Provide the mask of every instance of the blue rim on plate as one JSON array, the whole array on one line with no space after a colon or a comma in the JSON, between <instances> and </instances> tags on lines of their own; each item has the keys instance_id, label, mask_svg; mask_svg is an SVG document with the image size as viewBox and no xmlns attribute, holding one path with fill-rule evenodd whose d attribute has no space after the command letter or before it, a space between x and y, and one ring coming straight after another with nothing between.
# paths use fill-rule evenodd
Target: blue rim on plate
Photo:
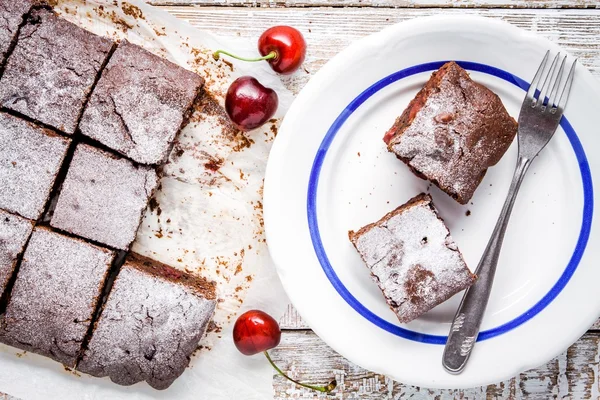
<instances>
[{"instance_id":1,"label":"blue rim on plate","mask_svg":"<svg viewBox=\"0 0 600 400\"><path fill-rule=\"evenodd\" d=\"M330 263L322 243L318 223L316 206L319 177L326 154L336 134L353 112L357 109L374 94L391 84L412 75L439 69L446 61L437 61L417 65L395 72L373 84L353 99L339 115L328 130L317 151L311 171L308 185L307 210L309 229L314 250L327 277L340 296L358 313L377 326L393 334L409 340L430 344L446 344L447 336L427 334L413 331L388 322L368 309L354 297L341 281ZM593 188L590 169L584 150L576 133L564 115L560 124L567 136L577 158L582 179L584 200L582 222L578 239L569 263L555 284L536 304L519 316L499 326L480 332L477 341L483 341L503 334L523 324L539 313L553 301L567 284L577 268L585 250L590 234L593 211ZM485 73L502 79L526 91L530 87L526 81L504 70L484 64L464 61L455 61L465 69Z\"/></svg>"}]
</instances>

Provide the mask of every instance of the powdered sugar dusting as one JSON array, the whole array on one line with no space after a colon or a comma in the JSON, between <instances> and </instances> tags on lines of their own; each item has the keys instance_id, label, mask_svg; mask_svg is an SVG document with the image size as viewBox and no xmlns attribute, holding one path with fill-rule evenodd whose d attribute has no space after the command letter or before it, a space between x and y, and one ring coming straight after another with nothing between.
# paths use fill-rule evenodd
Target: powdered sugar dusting
<instances>
[{"instance_id":1,"label":"powdered sugar dusting","mask_svg":"<svg viewBox=\"0 0 600 400\"><path fill-rule=\"evenodd\" d=\"M472 81L466 72L455 63L447 64L447 69L436 87L425 87L430 90L424 105L416 114L410 125L391 139L389 148L413 168L438 185L443 190L457 198L460 203L464 204L468 201L479 184L488 167L496 164L509 147L516 133L517 125L504 108L499 97L483 86Z\"/></svg>"},{"instance_id":2,"label":"powdered sugar dusting","mask_svg":"<svg viewBox=\"0 0 600 400\"><path fill-rule=\"evenodd\" d=\"M61 190L57 205L51 220L52 226L119 249L127 250L133 240L149 199L158 183L155 170L145 167L138 167L128 160L117 158L105 152L80 143L76 150Z\"/></svg>"},{"instance_id":3,"label":"powdered sugar dusting","mask_svg":"<svg viewBox=\"0 0 600 400\"><path fill-rule=\"evenodd\" d=\"M411 204L403 206L387 215L383 219L359 232L354 238L354 244L383 292L389 305L403 323L409 322L472 284L474 280L443 221L439 218L428 195L421 195Z\"/></svg>"},{"instance_id":4,"label":"powdered sugar dusting","mask_svg":"<svg viewBox=\"0 0 600 400\"><path fill-rule=\"evenodd\" d=\"M18 43L10 57L0 83L0 101L3 106L21 113L64 132L70 134L74 133L83 105L99 71L113 45L112 41L95 35L63 19L59 18L51 11L44 9L33 10L29 17L28 22L20 31Z\"/></svg>"},{"instance_id":5,"label":"powdered sugar dusting","mask_svg":"<svg viewBox=\"0 0 600 400\"><path fill-rule=\"evenodd\" d=\"M0 298L1 298L8 282L14 271L18 255L23 251L23 248L33 228L33 222L1 210L0 211Z\"/></svg>"},{"instance_id":6,"label":"powdered sugar dusting","mask_svg":"<svg viewBox=\"0 0 600 400\"><path fill-rule=\"evenodd\" d=\"M109 376L114 382L124 385L130 385L145 380L156 389L165 389L183 372L189 363L190 357L207 328L216 306L216 301L207 299L199 294L195 289L142 271L126 263L122 268L110 294L86 352L77 369L95 376Z\"/></svg>"},{"instance_id":7,"label":"powdered sugar dusting","mask_svg":"<svg viewBox=\"0 0 600 400\"><path fill-rule=\"evenodd\" d=\"M0 113L0 208L20 215L30 219L38 219L43 211L55 180L68 148L70 140L54 134L48 130L42 129L20 119L4 113Z\"/></svg>"},{"instance_id":8,"label":"powdered sugar dusting","mask_svg":"<svg viewBox=\"0 0 600 400\"><path fill-rule=\"evenodd\" d=\"M23 16L29 10L33 3L33 0L21 0L17 1L11 0L0 1L0 59L4 59L7 52L13 40L16 36L19 24L22 22Z\"/></svg>"},{"instance_id":9,"label":"powdered sugar dusting","mask_svg":"<svg viewBox=\"0 0 600 400\"><path fill-rule=\"evenodd\" d=\"M80 129L82 133L129 157L135 161L146 164L155 164L166 160L173 141L180 127L184 121L184 117L203 85L203 80L200 76L151 53L136 45L123 41L112 56L98 83L82 118Z\"/></svg>"},{"instance_id":10,"label":"powdered sugar dusting","mask_svg":"<svg viewBox=\"0 0 600 400\"><path fill-rule=\"evenodd\" d=\"M23 259L6 313L0 320L0 342L49 357L68 366L73 366L78 355L115 253L87 243L81 240L67 237L45 228L38 228L34 230Z\"/></svg>"}]
</instances>

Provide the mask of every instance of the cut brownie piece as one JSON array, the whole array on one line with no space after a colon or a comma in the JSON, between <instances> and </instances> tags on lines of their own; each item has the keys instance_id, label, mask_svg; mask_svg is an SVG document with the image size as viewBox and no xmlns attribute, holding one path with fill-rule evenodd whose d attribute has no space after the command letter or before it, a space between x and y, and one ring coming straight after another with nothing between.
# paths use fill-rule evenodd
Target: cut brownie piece
<instances>
[{"instance_id":1,"label":"cut brownie piece","mask_svg":"<svg viewBox=\"0 0 600 400\"><path fill-rule=\"evenodd\" d=\"M0 64L4 63L4 61L10 49L14 44L18 32L18 28L23 22L25 15L36 2L35 0L0 0Z\"/></svg>"},{"instance_id":2,"label":"cut brownie piece","mask_svg":"<svg viewBox=\"0 0 600 400\"><path fill-rule=\"evenodd\" d=\"M486 87L471 80L467 72L454 62L449 62L436 71L383 138L390 151L407 164L416 175L432 182L460 203L467 204L486 173L488 167L495 165L501 158L509 147L517 132L517 124L504 107L499 97Z\"/></svg>"},{"instance_id":3,"label":"cut brownie piece","mask_svg":"<svg viewBox=\"0 0 600 400\"><path fill-rule=\"evenodd\" d=\"M15 49L9 58L4 74L0 80L0 104L4 107L14 110L44 124L49 125L71 135L74 131L85 101L100 70L113 46L113 42L84 30L71 23L56 16L52 11L43 8L33 10L28 17L27 23L21 28Z\"/></svg>"},{"instance_id":4,"label":"cut brownie piece","mask_svg":"<svg viewBox=\"0 0 600 400\"><path fill-rule=\"evenodd\" d=\"M387 302L402 323L407 323L474 283L475 277L468 269L459 250L443 220L439 217L429 195L421 194L384 216L381 220L361 228L358 232L350 231L349 236L385 297Z\"/></svg>"},{"instance_id":5,"label":"cut brownie piece","mask_svg":"<svg viewBox=\"0 0 600 400\"><path fill-rule=\"evenodd\" d=\"M176 135L187 120L193 102L202 89L204 81L201 77L153 54L136 45L123 41L115 51L101 76L82 117L80 128L82 133L137 162L144 164L157 164L166 161Z\"/></svg>"},{"instance_id":6,"label":"cut brownie piece","mask_svg":"<svg viewBox=\"0 0 600 400\"><path fill-rule=\"evenodd\" d=\"M95 325L89 345L77 367L78 370L99 377L109 376L113 382L123 385L130 385L144 380L157 389L166 389L180 376L188 365L192 354L205 332L212 317L216 305L214 284L203 279L180 271L169 266L135 254L130 254L117 277L99 318Z\"/></svg>"},{"instance_id":7,"label":"cut brownie piece","mask_svg":"<svg viewBox=\"0 0 600 400\"><path fill-rule=\"evenodd\" d=\"M23 258L5 314L0 319L0 342L49 357L70 367L74 367L81 350L81 346L90 324L98 302L114 256L114 252L92 245L81 240L64 236L45 228L36 227L32 235Z\"/></svg>"},{"instance_id":8,"label":"cut brownie piece","mask_svg":"<svg viewBox=\"0 0 600 400\"><path fill-rule=\"evenodd\" d=\"M33 228L33 222L29 220L22 218L2 210L0 210L0 298L2 298L9 281L13 274L16 266L18 257L22 253Z\"/></svg>"},{"instance_id":9,"label":"cut brownie piece","mask_svg":"<svg viewBox=\"0 0 600 400\"><path fill-rule=\"evenodd\" d=\"M21 119L0 112L0 207L6 210L30 219L38 219L44 210L57 175L66 155L71 140L64 138L49 130L40 128Z\"/></svg>"},{"instance_id":10,"label":"cut brownie piece","mask_svg":"<svg viewBox=\"0 0 600 400\"><path fill-rule=\"evenodd\" d=\"M64 182L60 191L59 198L50 223L53 227L96 241L117 249L127 250L134 239L144 211L152 194L158 183L157 176L152 168L137 166L130 161L80 143L76 149Z\"/></svg>"}]
</instances>

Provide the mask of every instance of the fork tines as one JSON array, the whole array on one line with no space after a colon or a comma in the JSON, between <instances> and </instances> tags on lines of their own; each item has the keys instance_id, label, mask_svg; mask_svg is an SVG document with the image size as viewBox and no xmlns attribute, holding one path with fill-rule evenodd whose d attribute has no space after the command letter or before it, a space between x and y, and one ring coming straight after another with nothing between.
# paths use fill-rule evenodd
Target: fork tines
<instances>
[{"instance_id":1,"label":"fork tines","mask_svg":"<svg viewBox=\"0 0 600 400\"><path fill-rule=\"evenodd\" d=\"M558 72L556 67L559 63L560 53L557 53L548 67L548 63L550 51L547 51L532 81L525 100L530 99L532 108L539 107L543 113L546 109L553 114L557 112L562 113L567 102L572 83L577 60L575 59L572 63L568 74L565 81L563 78L563 72L567 58L566 54L562 59ZM562 82L562 90L559 89ZM560 91L560 96L556 99ZM543 82L541 86L539 82Z\"/></svg>"}]
</instances>

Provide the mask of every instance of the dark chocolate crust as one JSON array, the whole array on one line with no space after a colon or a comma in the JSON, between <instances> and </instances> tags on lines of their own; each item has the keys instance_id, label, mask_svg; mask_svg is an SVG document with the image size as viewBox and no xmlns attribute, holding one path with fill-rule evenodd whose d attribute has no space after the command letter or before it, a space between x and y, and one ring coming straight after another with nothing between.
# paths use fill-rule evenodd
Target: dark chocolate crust
<instances>
[{"instance_id":1,"label":"dark chocolate crust","mask_svg":"<svg viewBox=\"0 0 600 400\"><path fill-rule=\"evenodd\" d=\"M52 189L60 169L66 156L71 140L63 137L48 129L41 128L22 119L0 112L0 208L20 215L26 218L36 220L41 216L48 201Z\"/></svg>"},{"instance_id":2,"label":"dark chocolate crust","mask_svg":"<svg viewBox=\"0 0 600 400\"><path fill-rule=\"evenodd\" d=\"M135 236L150 197L158 184L158 179L154 169L142 166L137 166L127 159L118 157L84 144L79 144L75 151L59 196L50 224L54 227L121 250L128 250Z\"/></svg>"},{"instance_id":3,"label":"dark chocolate crust","mask_svg":"<svg viewBox=\"0 0 600 400\"><path fill-rule=\"evenodd\" d=\"M32 234L18 273L5 314L0 319L0 341L8 345L49 357L69 367L74 367L110 268L115 252L87 243L82 240L64 236L46 228L37 227Z\"/></svg>"},{"instance_id":4,"label":"dark chocolate crust","mask_svg":"<svg viewBox=\"0 0 600 400\"><path fill-rule=\"evenodd\" d=\"M135 255L127 260L116 279L99 319L95 325L89 344L76 370L98 377L109 376L112 381L121 385L130 385L144 380L155 389L166 389L182 374L189 363L191 356L205 332L212 317L216 304L213 285L209 285L201 291L197 287L201 281L182 272L178 279L173 276L173 268L140 256ZM210 293L210 298L203 296L204 292Z\"/></svg>"},{"instance_id":5,"label":"dark chocolate crust","mask_svg":"<svg viewBox=\"0 0 600 400\"><path fill-rule=\"evenodd\" d=\"M488 168L498 162L512 143L517 131L517 123L507 112L498 96L484 86L471 80L467 72L454 62L449 62L436 71L383 138L388 144L388 149L409 166L416 175L432 182L460 203L465 204L469 201L483 178Z\"/></svg>"},{"instance_id":6,"label":"dark chocolate crust","mask_svg":"<svg viewBox=\"0 0 600 400\"><path fill-rule=\"evenodd\" d=\"M186 122L193 103L202 90L204 80L196 74L153 54L134 44L124 40L115 51L101 76L82 117L80 129L83 134L126 156L134 161L144 164L159 164L166 161L177 133Z\"/></svg>"},{"instance_id":7,"label":"dark chocolate crust","mask_svg":"<svg viewBox=\"0 0 600 400\"><path fill-rule=\"evenodd\" d=\"M390 309L394 312L401 323L409 322L473 284L476 278L468 269L460 252L443 221L439 216L429 194L421 194L387 214L377 222L367 225L356 232L350 230L349 237L364 262L370 270L373 280L378 284Z\"/></svg>"},{"instance_id":8,"label":"dark chocolate crust","mask_svg":"<svg viewBox=\"0 0 600 400\"><path fill-rule=\"evenodd\" d=\"M14 215L3 210L0 210L0 299L2 299L10 279L14 273L18 258L23 251L26 243L33 229L33 221Z\"/></svg>"},{"instance_id":9,"label":"dark chocolate crust","mask_svg":"<svg viewBox=\"0 0 600 400\"><path fill-rule=\"evenodd\" d=\"M25 115L39 122L53 127L67 134L73 134L84 104L100 71L113 47L113 42L84 30L69 22L56 16L52 11L45 8L36 8L28 16L26 24L21 28L15 49L10 56L0 83L0 105Z\"/></svg>"},{"instance_id":10,"label":"dark chocolate crust","mask_svg":"<svg viewBox=\"0 0 600 400\"><path fill-rule=\"evenodd\" d=\"M216 299L215 283L207 280L203 277L187 273L183 271L147 257L134 253L130 253L127 257L127 265L150 275L158 277L176 284L180 284L186 286L196 291L198 295L210 300Z\"/></svg>"}]
</instances>

